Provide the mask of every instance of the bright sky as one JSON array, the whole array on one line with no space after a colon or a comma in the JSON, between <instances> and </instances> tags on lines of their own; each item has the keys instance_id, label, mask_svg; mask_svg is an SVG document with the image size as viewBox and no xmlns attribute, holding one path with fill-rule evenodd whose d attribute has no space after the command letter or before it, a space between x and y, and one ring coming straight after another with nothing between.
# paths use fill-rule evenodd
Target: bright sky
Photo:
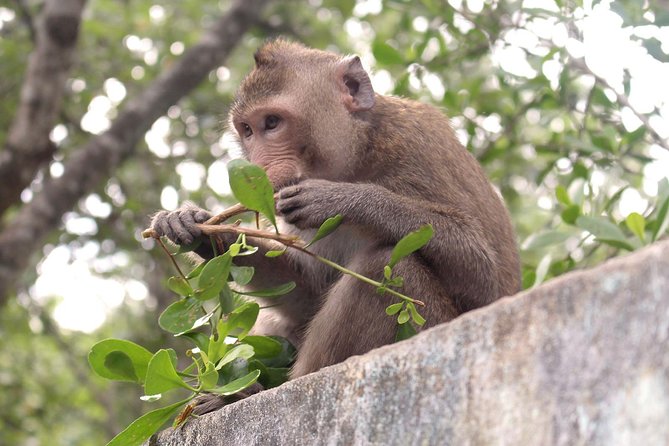
<instances>
[{"instance_id":1,"label":"bright sky","mask_svg":"<svg viewBox=\"0 0 669 446\"><path fill-rule=\"evenodd\" d=\"M576 57L584 56L589 68L603 78L618 92L622 92L623 69L628 69L632 76L630 102L638 112L649 112L658 107L661 113L650 120L656 131L666 139L669 134L669 64L661 64L646 53L644 48L630 40L632 33L644 37L653 36L662 42L662 50L669 54L669 27L646 26L634 28L623 28L621 18L609 10L607 0L592 7L592 1L584 0L584 8L575 12L575 25L583 30L583 43L570 39L564 25L550 19L533 20L526 27L511 32L493 50L493 61L510 74L531 78L537 74L526 60L525 51L535 54L544 54L539 39L550 40ZM38 266L39 277L30 291L31 296L40 301L58 296L54 317L63 328L91 332L101 325L110 311L122 304L125 298L141 300L148 296L146 285L134 280L105 279L99 275L129 263L127 257L90 241L76 251L64 246L54 247ZM94 135L105 131L110 125L110 113L125 98L126 88L119 80L111 78L104 83L104 94L94 97L81 121L82 128ZM177 167L182 187L188 190L197 190L205 183L219 194L229 193L225 164L218 161L207 167L192 161L183 161ZM186 143L167 144L170 122L167 116L157 120L145 137L150 150L158 157L180 156L185 153ZM645 167L644 192L651 196L656 194L656 184L660 179L669 177L669 152L654 145L649 154L657 159ZM375 65L367 44L373 39L373 30L362 20L351 18L344 25L354 46L368 67ZM131 35L123 40L128 51L140 55L149 66L158 61L158 50L150 39ZM95 233L97 229L94 219L73 214L64 217L67 232L83 235ZM421 78L411 76L410 85L417 89L424 85L435 99L443 97L446 88L435 74ZM622 215L643 211L645 204L638 192L630 190L623 195L619 210ZM112 205L91 194L83 203L91 214L101 217L109 215ZM372 78L375 90L384 93L392 90L393 82L388 72L379 69ZM380 12L382 4L380 0L358 1L354 12L357 17ZM161 192L161 204L166 209L174 209L179 205L177 190L170 185ZM212 155L219 155L228 149L237 150L229 135L224 134L212 150ZM561 67L557 61L547 61L542 68L543 74L556 83ZM484 6L483 0L448 0L453 6L459 7L464 1L472 12L481 11ZM631 131L641 124L629 109L623 112L623 124ZM156 24L165 20L165 11L159 4L149 9L150 19ZM529 8L555 8L551 0L524 0L523 5ZM492 115L480 123L489 131L501 131L499 120ZM52 139L57 143L68 135L65 126L57 126L52 133ZM0 25L15 19L11 10L0 7ZM427 28L429 19L417 16L412 25L419 31ZM126 199L112 185L108 191L113 201L121 203ZM184 44L176 41L168 50L177 56L184 51ZM220 83L230 78L229 69L222 67L216 73ZM143 67L137 66L131 69L132 78L141 79L144 75ZM83 80L73 78L71 85L74 90L83 90L86 86ZM458 17L458 25L464 31L473 25L463 17ZM56 176L62 174L62 164L52 163L51 173ZM170 108L168 116L180 116L177 106ZM22 198L27 201L32 197L27 191ZM430 57L430 44L423 56ZM607 179L601 177L602 187Z\"/></svg>"}]
</instances>

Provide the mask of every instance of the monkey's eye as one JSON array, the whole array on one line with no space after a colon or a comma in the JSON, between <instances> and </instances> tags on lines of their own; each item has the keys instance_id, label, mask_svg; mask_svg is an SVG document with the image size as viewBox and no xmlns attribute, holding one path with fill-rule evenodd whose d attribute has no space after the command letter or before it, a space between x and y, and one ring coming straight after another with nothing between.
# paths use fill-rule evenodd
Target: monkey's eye
<instances>
[{"instance_id":1,"label":"monkey's eye","mask_svg":"<svg viewBox=\"0 0 669 446\"><path fill-rule=\"evenodd\" d=\"M280 121L279 117L275 115L268 115L265 119L265 128L266 130L270 130L275 129L278 125Z\"/></svg>"},{"instance_id":2,"label":"monkey's eye","mask_svg":"<svg viewBox=\"0 0 669 446\"><path fill-rule=\"evenodd\" d=\"M248 124L244 123L241 124L243 130L244 136L244 137L248 138L249 137L253 134L253 132L251 128Z\"/></svg>"}]
</instances>

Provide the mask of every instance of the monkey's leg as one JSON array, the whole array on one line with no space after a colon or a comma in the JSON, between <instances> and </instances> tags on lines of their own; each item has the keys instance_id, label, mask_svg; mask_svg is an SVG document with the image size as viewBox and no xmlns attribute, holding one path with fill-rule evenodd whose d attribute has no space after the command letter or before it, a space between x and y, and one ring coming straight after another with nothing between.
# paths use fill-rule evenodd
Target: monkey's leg
<instances>
[{"instance_id":1,"label":"monkey's leg","mask_svg":"<svg viewBox=\"0 0 669 446\"><path fill-rule=\"evenodd\" d=\"M379 294L374 287L349 276L342 276L326 296L322 306L309 325L295 364L291 372L292 379L318 370L323 367L340 362L353 355L363 354L375 348L394 342L397 329L396 317L386 315L385 307L400 300L387 293L383 295ZM451 320L458 314L453 302L445 293L434 273L423 264L419 256L414 254L398 263L393 270L395 276L404 277L404 285L401 291L405 294L425 302L426 307L418 307L419 312L427 319L426 327ZM391 248L377 248L360 251L347 267L370 278L381 281L383 268L390 258Z\"/></svg>"}]
</instances>

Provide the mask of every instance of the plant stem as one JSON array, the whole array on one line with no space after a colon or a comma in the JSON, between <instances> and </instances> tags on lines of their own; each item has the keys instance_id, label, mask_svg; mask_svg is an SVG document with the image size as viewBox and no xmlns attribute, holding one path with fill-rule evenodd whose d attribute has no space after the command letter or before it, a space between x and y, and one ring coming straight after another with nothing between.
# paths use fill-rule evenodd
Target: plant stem
<instances>
[{"instance_id":1,"label":"plant stem","mask_svg":"<svg viewBox=\"0 0 669 446\"><path fill-rule=\"evenodd\" d=\"M185 275L183 273L176 261L173 255L171 254L162 241L159 237L154 237L157 242L168 256L176 269L181 278L187 283L187 279Z\"/></svg>"},{"instance_id":2,"label":"plant stem","mask_svg":"<svg viewBox=\"0 0 669 446\"><path fill-rule=\"evenodd\" d=\"M269 239L277 241L287 247L306 253L321 262L343 273L351 276L370 285L381 288L384 284L359 274L332 261L323 257L317 255L307 250L305 242L298 237L293 235L276 234L272 232L241 227L234 225L210 225L200 224L198 226L204 234L209 235L224 233L230 233L243 234L255 237ZM396 291L390 288L384 287L383 289L391 294L404 300L421 306L425 306L424 302L410 297Z\"/></svg>"},{"instance_id":3,"label":"plant stem","mask_svg":"<svg viewBox=\"0 0 669 446\"><path fill-rule=\"evenodd\" d=\"M391 294L404 300L421 306L425 306L424 302L410 297L396 291L388 287L384 287L382 283L361 275L330 260L312 253L303 248L295 248L312 256L327 265L343 273L351 276L370 285L377 287L383 287L383 289Z\"/></svg>"}]
</instances>

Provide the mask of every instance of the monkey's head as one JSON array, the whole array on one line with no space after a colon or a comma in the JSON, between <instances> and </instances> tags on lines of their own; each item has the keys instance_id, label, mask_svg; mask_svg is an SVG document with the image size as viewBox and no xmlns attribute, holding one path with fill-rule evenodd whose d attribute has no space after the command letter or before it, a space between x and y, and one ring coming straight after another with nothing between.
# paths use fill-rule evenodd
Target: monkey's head
<instances>
[{"instance_id":1,"label":"monkey's head","mask_svg":"<svg viewBox=\"0 0 669 446\"><path fill-rule=\"evenodd\" d=\"M255 67L242 82L230 113L230 122L238 134L245 156L252 162L264 167L276 190L305 178L315 178L344 180L362 167L360 152L366 147L368 122L366 112L375 105L375 95L369 78L357 56L342 57L331 53L312 49L284 40L277 40L266 44L255 53Z\"/></svg>"}]
</instances>

